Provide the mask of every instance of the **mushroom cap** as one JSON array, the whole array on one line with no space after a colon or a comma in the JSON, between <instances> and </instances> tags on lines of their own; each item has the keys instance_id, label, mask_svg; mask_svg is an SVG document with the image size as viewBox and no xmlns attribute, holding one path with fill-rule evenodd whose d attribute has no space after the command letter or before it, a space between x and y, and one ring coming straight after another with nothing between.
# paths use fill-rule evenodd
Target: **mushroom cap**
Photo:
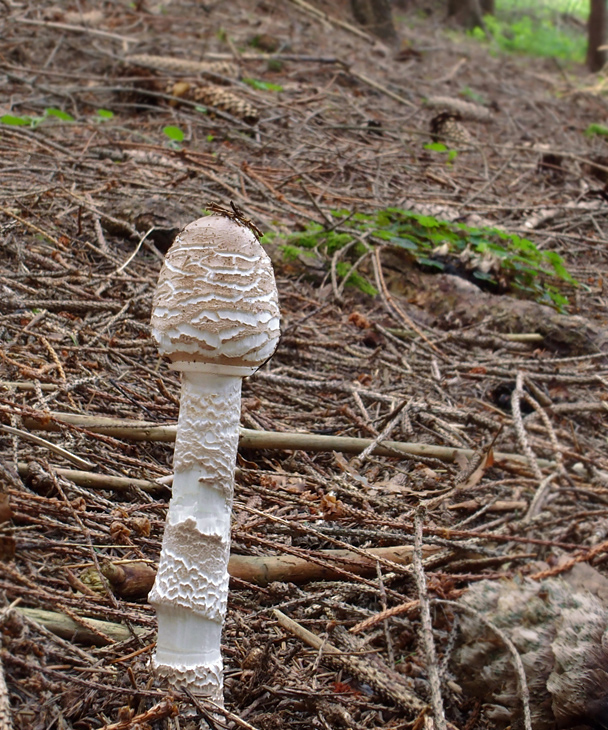
<instances>
[{"instance_id":1,"label":"mushroom cap","mask_svg":"<svg viewBox=\"0 0 608 730\"><path fill-rule=\"evenodd\" d=\"M241 223L220 215L210 215L190 223L178 234L164 261L153 302L152 331L160 352L171 360L173 368L181 370L198 370L235 375L247 375L263 364L274 352L280 336L278 297L271 261L252 231Z\"/></svg>"}]
</instances>

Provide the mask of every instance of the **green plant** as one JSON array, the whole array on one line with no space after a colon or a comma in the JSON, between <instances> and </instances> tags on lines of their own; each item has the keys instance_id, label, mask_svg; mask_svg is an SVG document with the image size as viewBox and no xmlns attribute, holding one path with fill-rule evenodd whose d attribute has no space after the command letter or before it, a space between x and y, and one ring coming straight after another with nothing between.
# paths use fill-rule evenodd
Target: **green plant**
<instances>
[{"instance_id":1,"label":"green plant","mask_svg":"<svg viewBox=\"0 0 608 730\"><path fill-rule=\"evenodd\" d=\"M257 90L270 91L280 92L283 91L283 87L274 83L266 82L251 78L243 78L243 82L247 84L251 87Z\"/></svg>"},{"instance_id":2,"label":"green plant","mask_svg":"<svg viewBox=\"0 0 608 730\"><path fill-rule=\"evenodd\" d=\"M438 142L433 142L424 145L424 149L431 151L440 153L447 154L447 163L452 164L458 156L458 150L448 148L445 144Z\"/></svg>"},{"instance_id":3,"label":"green plant","mask_svg":"<svg viewBox=\"0 0 608 730\"><path fill-rule=\"evenodd\" d=\"M71 122L75 121L74 117L73 117L68 113L56 108L46 108L44 113L46 117L52 117L60 120L66 122Z\"/></svg>"},{"instance_id":4,"label":"green plant","mask_svg":"<svg viewBox=\"0 0 608 730\"><path fill-rule=\"evenodd\" d=\"M7 114L0 117L0 123L7 125L14 126L31 126L32 118L25 116L23 117Z\"/></svg>"},{"instance_id":5,"label":"green plant","mask_svg":"<svg viewBox=\"0 0 608 730\"><path fill-rule=\"evenodd\" d=\"M589 0L497 0L496 5L497 12L529 12L531 8L555 14L568 14L576 16L582 20L586 20L589 10Z\"/></svg>"},{"instance_id":6,"label":"green plant","mask_svg":"<svg viewBox=\"0 0 608 730\"><path fill-rule=\"evenodd\" d=\"M490 48L494 51L500 50L506 52L556 58L579 62L584 62L587 39L582 27L563 22L562 15L547 5L529 3L516 6L511 2L498 3L496 15L485 17L486 26L491 35ZM480 27L470 32L473 37L482 42L488 42L486 35Z\"/></svg>"},{"instance_id":7,"label":"green plant","mask_svg":"<svg viewBox=\"0 0 608 730\"><path fill-rule=\"evenodd\" d=\"M587 128L585 131L585 136L591 137L595 135L601 136L608 137L608 127L600 124L592 123Z\"/></svg>"},{"instance_id":8,"label":"green plant","mask_svg":"<svg viewBox=\"0 0 608 730\"><path fill-rule=\"evenodd\" d=\"M476 228L397 208L387 208L371 213L351 212L347 210L331 211L338 223L331 230L317 223L309 223L303 231L284 236L267 234L267 238L284 238L281 248L285 258L294 258L303 255L314 255L313 251L331 257L338 250L349 244L351 257L355 259L366 252L366 244L358 242L364 233L368 244L388 244L405 250L415 263L443 271L450 256L456 261L459 254L467 250L481 257L492 257L499 268L503 285L507 283L510 289L561 310L568 305L568 300L558 287L559 283L578 284L568 272L561 257L553 251L542 251L530 240L490 227ZM353 272L346 283L372 294L376 293L374 288L359 272ZM488 284L499 286L493 275L474 269L471 276ZM343 260L336 265L336 272L342 277L350 272L350 265ZM438 257L435 252L440 248L444 256Z\"/></svg>"},{"instance_id":9,"label":"green plant","mask_svg":"<svg viewBox=\"0 0 608 730\"><path fill-rule=\"evenodd\" d=\"M297 260L300 256L314 258L316 253L330 257L348 244L353 243L353 234L329 230L317 223L311 221L303 231L293 233L285 237L271 232L266 234L262 240L268 242L277 239L285 239L285 243L280 244L281 252L286 260ZM339 278L346 279L345 284L356 288L374 297L378 293L375 287L359 272L351 269L351 264L345 261L338 261L336 265L336 272ZM357 242L351 246L350 252L356 259L368 251L370 247L363 243Z\"/></svg>"},{"instance_id":10,"label":"green plant","mask_svg":"<svg viewBox=\"0 0 608 730\"><path fill-rule=\"evenodd\" d=\"M74 117L68 113L60 109L50 107L45 109L41 116L18 115L6 114L0 117L0 124L15 126L27 126L34 129L43 123L53 119L66 123L71 123L76 121ZM107 121L113 118L114 114L112 111L104 109L97 109L93 120L97 122Z\"/></svg>"},{"instance_id":11,"label":"green plant","mask_svg":"<svg viewBox=\"0 0 608 730\"><path fill-rule=\"evenodd\" d=\"M179 143L183 141L185 137L183 130L177 126L169 125L164 127L162 131L169 140L169 145L172 149L179 150L180 148Z\"/></svg>"},{"instance_id":12,"label":"green plant","mask_svg":"<svg viewBox=\"0 0 608 730\"><path fill-rule=\"evenodd\" d=\"M59 120L61 122L73 122L76 120L68 113L56 108L46 108L43 115L32 117L28 115L19 116L15 115L7 114L0 117L0 123L12 126L27 126L35 128L45 121L52 118Z\"/></svg>"}]
</instances>

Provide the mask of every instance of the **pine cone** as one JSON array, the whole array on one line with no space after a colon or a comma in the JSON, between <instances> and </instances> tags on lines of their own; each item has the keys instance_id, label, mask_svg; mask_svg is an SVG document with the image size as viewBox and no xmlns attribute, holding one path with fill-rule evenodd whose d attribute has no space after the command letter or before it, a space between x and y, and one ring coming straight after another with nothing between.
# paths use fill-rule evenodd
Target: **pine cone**
<instances>
[{"instance_id":1,"label":"pine cone","mask_svg":"<svg viewBox=\"0 0 608 730\"><path fill-rule=\"evenodd\" d=\"M426 98L426 106L430 108L434 108L448 113L459 114L462 119L472 120L478 122L488 123L492 121L493 117L492 113L488 108L456 98L438 96Z\"/></svg>"},{"instance_id":2,"label":"pine cone","mask_svg":"<svg viewBox=\"0 0 608 730\"><path fill-rule=\"evenodd\" d=\"M430 126L431 138L433 142L440 142L445 143L448 147L457 148L468 147L472 142L472 138L469 132L461 122L462 116L458 113L446 112L442 112L431 119Z\"/></svg>"},{"instance_id":3,"label":"pine cone","mask_svg":"<svg viewBox=\"0 0 608 730\"><path fill-rule=\"evenodd\" d=\"M175 97L202 103L226 112L243 120L248 124L255 124L259 119L259 114L256 108L247 101L220 86L212 85L201 86L185 81L170 82L167 86L167 93ZM172 102L173 106L179 102Z\"/></svg>"},{"instance_id":4,"label":"pine cone","mask_svg":"<svg viewBox=\"0 0 608 730\"><path fill-rule=\"evenodd\" d=\"M604 729L608 724L608 612L596 597L586 591L576 592L563 580L549 579L539 582L526 580L504 582L484 581L477 584L459 599L508 635L519 652L524 666L530 695L530 705L533 730L553 730L583 725ZM461 637L452 658L452 666L465 691L489 703L484 706L486 716L498 729L511 724L514 728L523 728L522 709L516 676L510 653L498 636L470 614L463 614L460 626Z\"/></svg>"},{"instance_id":5,"label":"pine cone","mask_svg":"<svg viewBox=\"0 0 608 730\"><path fill-rule=\"evenodd\" d=\"M256 108L243 99L219 86L205 86L196 88L193 94L194 100L202 102L223 111L225 111L241 119L249 124L255 124L259 119L259 114Z\"/></svg>"},{"instance_id":6,"label":"pine cone","mask_svg":"<svg viewBox=\"0 0 608 730\"><path fill-rule=\"evenodd\" d=\"M147 54L136 54L127 56L125 60L129 63L151 69L163 71L174 74L208 75L212 76L219 75L234 78L238 78L239 72L237 65L226 61L208 62L200 62L166 56L159 56Z\"/></svg>"}]
</instances>

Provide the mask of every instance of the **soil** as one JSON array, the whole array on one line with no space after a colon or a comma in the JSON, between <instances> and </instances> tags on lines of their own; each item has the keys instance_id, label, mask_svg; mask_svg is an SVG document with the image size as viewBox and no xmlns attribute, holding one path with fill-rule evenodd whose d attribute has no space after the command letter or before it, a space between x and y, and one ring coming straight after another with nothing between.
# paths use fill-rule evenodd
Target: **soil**
<instances>
[{"instance_id":1,"label":"soil","mask_svg":"<svg viewBox=\"0 0 608 730\"><path fill-rule=\"evenodd\" d=\"M431 614L445 715L450 725L470 730L488 726L479 702L458 689L458 668L447 669L456 611L425 602L440 598L456 600L472 582L532 573L576 559L603 570L608 532L607 361L605 352L607 247L606 140L584 132L607 117L601 78L553 59L498 56L446 26L443 9L421 5L395 12L400 47L387 47L354 24L345 2L319 4L330 18L288 0L49 2L1 1L0 114L21 118L0 124L2 183L0 190L0 424L2 659L14 728L253 728L419 728L430 723L429 643L419 639L420 605ZM541 250L560 253L579 287L554 282L571 303L559 317L576 316L591 338L546 336L553 310L536 306L533 315L508 317L508 300L521 313L523 302L502 289L497 307L472 284L449 287L453 313L435 295L448 287L406 258L389 267L390 248L374 240L360 269L380 291L375 297L340 283L335 267L349 252L288 259L272 244L282 315L282 340L272 360L244 383L242 426L252 430L423 444L447 451L347 453L335 439L323 447L242 448L239 456L232 553L261 559L296 558L327 570L285 573L275 582L233 577L224 637L226 714L162 683L151 672L156 616L144 597L112 587L98 569L125 561L155 568L168 501L173 445L133 429L133 420L164 427L177 421L180 378L160 360L149 330L151 303L164 252L181 225L202 215L207 204L232 201L264 232L293 233L312 221L331 229L336 209L366 212L392 206L474 226L496 226L531 239ZM459 114L468 136L455 159L427 148L437 96L477 104L479 114ZM148 57L237 64L238 77L225 65L210 76ZM321 639L321 650L296 637L275 609ZM100 418L112 418L120 430L102 432ZM373 549L404 546L387 560ZM352 560L326 550L357 548ZM184 140L168 137L166 127L179 127ZM493 449L516 457L493 461ZM323 641L345 652L332 658Z\"/></svg>"}]
</instances>

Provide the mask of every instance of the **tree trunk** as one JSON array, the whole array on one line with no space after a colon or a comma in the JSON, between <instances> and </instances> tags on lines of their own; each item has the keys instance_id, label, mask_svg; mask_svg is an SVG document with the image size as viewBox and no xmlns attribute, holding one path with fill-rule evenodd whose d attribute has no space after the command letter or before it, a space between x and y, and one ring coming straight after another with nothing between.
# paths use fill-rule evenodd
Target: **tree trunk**
<instances>
[{"instance_id":1,"label":"tree trunk","mask_svg":"<svg viewBox=\"0 0 608 730\"><path fill-rule=\"evenodd\" d=\"M371 33L379 38L387 44L396 44L398 37L393 22L392 14L389 0L351 0L351 8L356 21Z\"/></svg>"},{"instance_id":2,"label":"tree trunk","mask_svg":"<svg viewBox=\"0 0 608 730\"><path fill-rule=\"evenodd\" d=\"M447 11L448 17L453 17L458 24L466 28L471 29L475 27L481 27L485 29L483 18L484 14L494 14L494 0L448 0L447 7Z\"/></svg>"},{"instance_id":3,"label":"tree trunk","mask_svg":"<svg viewBox=\"0 0 608 730\"><path fill-rule=\"evenodd\" d=\"M605 44L606 34L606 0L590 0L590 10L588 22L588 34L587 65L591 72L597 72L603 67L606 61L606 52L598 48Z\"/></svg>"}]
</instances>

